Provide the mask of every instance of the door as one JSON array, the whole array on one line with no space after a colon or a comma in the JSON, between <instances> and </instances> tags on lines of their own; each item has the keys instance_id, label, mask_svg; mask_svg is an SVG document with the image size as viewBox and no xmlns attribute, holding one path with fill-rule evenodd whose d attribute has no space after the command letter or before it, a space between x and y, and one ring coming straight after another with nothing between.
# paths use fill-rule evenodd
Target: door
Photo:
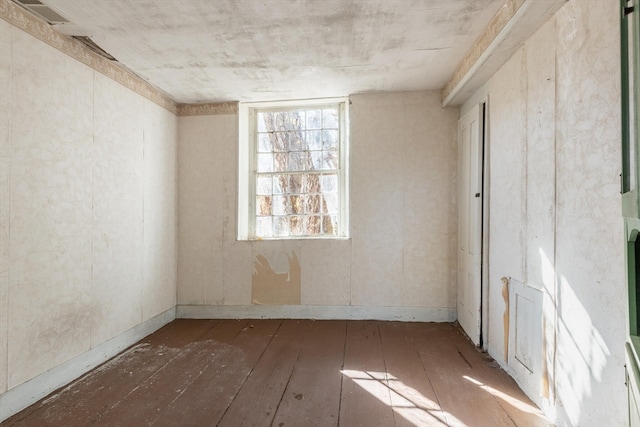
<instances>
[{"instance_id":1,"label":"door","mask_svg":"<svg viewBox=\"0 0 640 427\"><path fill-rule=\"evenodd\" d=\"M458 254L457 277L457 305L458 321L471 340L477 345L481 345L482 245L482 198L483 121L483 109L482 105L477 105L458 121Z\"/></svg>"}]
</instances>

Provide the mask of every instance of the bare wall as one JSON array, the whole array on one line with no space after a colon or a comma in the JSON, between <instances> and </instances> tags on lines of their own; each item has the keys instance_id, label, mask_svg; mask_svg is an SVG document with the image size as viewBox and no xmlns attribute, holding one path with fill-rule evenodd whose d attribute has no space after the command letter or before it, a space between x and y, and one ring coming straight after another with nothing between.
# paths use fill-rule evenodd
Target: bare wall
<instances>
[{"instance_id":1,"label":"bare wall","mask_svg":"<svg viewBox=\"0 0 640 427\"><path fill-rule=\"evenodd\" d=\"M173 114L4 21L0 20L0 392L10 390L175 306L177 265L176 164L177 119Z\"/></svg>"},{"instance_id":2,"label":"bare wall","mask_svg":"<svg viewBox=\"0 0 640 427\"><path fill-rule=\"evenodd\" d=\"M490 227L489 232L489 353L511 372L534 400L541 404L559 425L599 426L604 425L625 425L627 413L624 383L624 357L626 298L623 249L624 240L619 189L620 160L620 74L618 4L611 1L572 0L523 45L481 90L489 96ZM505 343L503 325L504 304L501 277L508 277L514 289L520 282L531 297L541 299L541 312L518 312L514 305L510 306L512 327L519 322L517 344L512 335ZM517 361L504 359L505 345L513 355L520 345L529 356L533 374L517 369Z\"/></svg>"},{"instance_id":3,"label":"bare wall","mask_svg":"<svg viewBox=\"0 0 640 427\"><path fill-rule=\"evenodd\" d=\"M179 118L179 271L178 304L191 307L208 306L212 311L199 311L204 315L221 314L225 308L236 307L234 314L264 313L266 304L272 314L304 313L304 307L323 306L328 311L336 307L347 308L338 312L349 316L349 307L372 308L359 312L361 316L384 316L385 308L394 307L398 317L421 309L435 320L453 320L455 316L455 173L456 169L455 110L442 109L437 92L409 92L386 94L355 95L350 98L350 150L351 238L347 240L236 241L236 203L238 118L236 114L187 117ZM264 302L255 291L256 276L269 279L275 274L289 281L287 287L294 283L299 269L300 307L291 309L292 299Z\"/></svg>"}]
</instances>

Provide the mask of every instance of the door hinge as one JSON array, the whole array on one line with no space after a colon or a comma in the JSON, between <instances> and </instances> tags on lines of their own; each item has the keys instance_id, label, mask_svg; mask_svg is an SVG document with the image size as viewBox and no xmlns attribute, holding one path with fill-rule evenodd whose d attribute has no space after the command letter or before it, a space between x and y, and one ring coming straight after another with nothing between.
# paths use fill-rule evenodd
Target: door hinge
<instances>
[{"instance_id":1,"label":"door hinge","mask_svg":"<svg viewBox=\"0 0 640 427\"><path fill-rule=\"evenodd\" d=\"M625 17L632 13L634 11L633 0L627 0L626 4L629 5L630 3L630 6L625 6L623 10L623 16L625 16Z\"/></svg>"}]
</instances>

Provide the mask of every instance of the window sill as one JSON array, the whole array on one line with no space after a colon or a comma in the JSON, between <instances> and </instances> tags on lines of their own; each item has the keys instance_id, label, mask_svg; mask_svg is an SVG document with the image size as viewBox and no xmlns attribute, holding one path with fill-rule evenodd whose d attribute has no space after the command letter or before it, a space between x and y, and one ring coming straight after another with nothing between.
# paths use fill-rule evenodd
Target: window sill
<instances>
[{"instance_id":1,"label":"window sill","mask_svg":"<svg viewBox=\"0 0 640 427\"><path fill-rule=\"evenodd\" d=\"M258 238L238 238L237 241L259 242L262 241L304 241L308 240L321 241L348 241L352 239L350 237L332 236L295 236L291 237L280 237Z\"/></svg>"}]
</instances>

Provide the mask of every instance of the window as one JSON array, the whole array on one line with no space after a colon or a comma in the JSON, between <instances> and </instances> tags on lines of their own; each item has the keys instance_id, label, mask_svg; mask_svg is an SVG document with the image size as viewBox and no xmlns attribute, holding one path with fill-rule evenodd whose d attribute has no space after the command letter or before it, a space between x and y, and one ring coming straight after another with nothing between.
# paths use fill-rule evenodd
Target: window
<instances>
[{"instance_id":1,"label":"window","mask_svg":"<svg viewBox=\"0 0 640 427\"><path fill-rule=\"evenodd\" d=\"M239 199L238 238L242 240L255 239L324 238L343 238L348 236L347 157L347 101L341 98L300 102L283 102L242 104L240 108Z\"/></svg>"}]
</instances>

